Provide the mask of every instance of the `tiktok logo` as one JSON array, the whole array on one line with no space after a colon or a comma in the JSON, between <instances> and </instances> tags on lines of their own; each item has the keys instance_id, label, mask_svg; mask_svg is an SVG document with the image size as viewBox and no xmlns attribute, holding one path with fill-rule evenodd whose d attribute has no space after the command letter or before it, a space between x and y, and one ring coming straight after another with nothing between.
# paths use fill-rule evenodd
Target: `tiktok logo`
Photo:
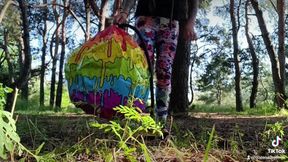
<instances>
[{"instance_id":1,"label":"tiktok logo","mask_svg":"<svg viewBox=\"0 0 288 162\"><path fill-rule=\"evenodd\" d=\"M272 145L273 147L277 147L280 143L281 139L279 136L276 136L276 139L272 141Z\"/></svg>"},{"instance_id":2,"label":"tiktok logo","mask_svg":"<svg viewBox=\"0 0 288 162\"><path fill-rule=\"evenodd\" d=\"M276 147L280 145L280 141L282 141L282 139L278 136L275 137L277 138L272 141L272 145L274 148L276 149L272 149L268 148L268 153L271 154L275 155L280 154L286 154L286 150L282 148L281 150L281 148L279 149L275 148Z\"/></svg>"}]
</instances>

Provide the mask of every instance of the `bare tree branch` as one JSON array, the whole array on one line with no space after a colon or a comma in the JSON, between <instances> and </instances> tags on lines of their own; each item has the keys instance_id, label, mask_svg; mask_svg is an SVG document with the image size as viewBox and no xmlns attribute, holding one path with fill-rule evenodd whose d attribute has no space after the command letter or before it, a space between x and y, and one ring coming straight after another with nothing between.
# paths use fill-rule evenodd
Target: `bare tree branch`
<instances>
[{"instance_id":1,"label":"bare tree branch","mask_svg":"<svg viewBox=\"0 0 288 162\"><path fill-rule=\"evenodd\" d=\"M61 4L54 3L52 4L46 4L32 5L32 7L37 8L43 8L48 6L49 5L58 6L63 8L67 8L69 12L76 21L77 21L84 33L86 33L86 31L78 17L76 15L74 11L72 10L71 9L69 6L67 7ZM91 3L91 7L93 10L95 12L93 8L93 3ZM97 14L96 16L98 16Z\"/></svg>"},{"instance_id":2,"label":"bare tree branch","mask_svg":"<svg viewBox=\"0 0 288 162\"><path fill-rule=\"evenodd\" d=\"M14 3L16 3L11 0L8 0L1 11L0 16L0 25L2 21L6 12L6 11L11 4Z\"/></svg>"},{"instance_id":3,"label":"bare tree branch","mask_svg":"<svg viewBox=\"0 0 288 162\"><path fill-rule=\"evenodd\" d=\"M69 6L68 9L68 10L74 18L78 23L83 31L85 34L86 32L86 31L82 24L74 12L74 11L71 10Z\"/></svg>"},{"instance_id":4,"label":"bare tree branch","mask_svg":"<svg viewBox=\"0 0 288 162\"><path fill-rule=\"evenodd\" d=\"M61 27L62 21L58 24L57 25L57 26L51 37L50 50L50 54L51 58L55 59L53 58L56 56L54 56L52 51L53 47L53 40L56 33L59 29L60 25Z\"/></svg>"},{"instance_id":5,"label":"bare tree branch","mask_svg":"<svg viewBox=\"0 0 288 162\"><path fill-rule=\"evenodd\" d=\"M240 12L241 2L242 4L241 0L239 0L239 2L237 10L237 24L238 22L237 28L238 33L240 29Z\"/></svg>"},{"instance_id":6,"label":"bare tree branch","mask_svg":"<svg viewBox=\"0 0 288 162\"><path fill-rule=\"evenodd\" d=\"M276 5L274 4L272 0L269 0L273 7L276 12L278 13Z\"/></svg>"}]
</instances>

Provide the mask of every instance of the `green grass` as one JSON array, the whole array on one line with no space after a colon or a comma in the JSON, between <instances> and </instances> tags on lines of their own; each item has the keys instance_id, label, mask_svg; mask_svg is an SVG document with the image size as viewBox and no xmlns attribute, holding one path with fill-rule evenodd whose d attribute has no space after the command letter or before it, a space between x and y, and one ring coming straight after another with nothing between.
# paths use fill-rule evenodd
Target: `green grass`
<instances>
[{"instance_id":1,"label":"green grass","mask_svg":"<svg viewBox=\"0 0 288 162\"><path fill-rule=\"evenodd\" d=\"M56 113L52 107L50 106L49 105L49 97L50 99L49 91L47 88L45 91L45 97L44 106L40 106L39 101L39 91L37 91L29 92L33 94L30 94L27 102L27 100L24 100L19 97L18 98L16 104L15 111L16 113L25 114L54 114ZM57 114L70 113L75 113L79 114L84 112L82 110L75 107L70 101L69 95L66 87L64 87L63 90L62 96L61 111L59 112L57 112Z\"/></svg>"},{"instance_id":2,"label":"green grass","mask_svg":"<svg viewBox=\"0 0 288 162\"><path fill-rule=\"evenodd\" d=\"M257 107L253 108L249 108L248 106L244 106L244 111L242 112L237 112L235 108L235 106L223 105L216 105L200 104L196 104L191 107L189 111L194 112L212 113L216 113L226 115L247 115L266 116L288 116L288 110L282 109L277 109L275 105L273 103L269 102L265 102L263 103L258 105Z\"/></svg>"}]
</instances>

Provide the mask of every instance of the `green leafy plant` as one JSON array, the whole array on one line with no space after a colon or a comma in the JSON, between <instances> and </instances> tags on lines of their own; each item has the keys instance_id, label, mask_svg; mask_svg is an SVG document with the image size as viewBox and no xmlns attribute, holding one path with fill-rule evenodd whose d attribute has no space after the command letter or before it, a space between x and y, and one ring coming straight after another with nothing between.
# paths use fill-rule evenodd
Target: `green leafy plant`
<instances>
[{"instance_id":1,"label":"green leafy plant","mask_svg":"<svg viewBox=\"0 0 288 162\"><path fill-rule=\"evenodd\" d=\"M282 137L281 138L282 140L285 135L284 127L283 122L277 122L273 124L266 124L265 127L264 131L261 133L262 141L266 141L262 144L264 148L265 147L269 147L268 146L270 147L271 143L270 142L276 138L276 136ZM284 147L285 149L285 145L284 143ZM267 142L268 140L269 142L269 143Z\"/></svg>"},{"instance_id":2,"label":"green leafy plant","mask_svg":"<svg viewBox=\"0 0 288 162\"><path fill-rule=\"evenodd\" d=\"M37 161L41 160L39 156L37 156L39 149L36 150L36 155L34 154L26 148L20 143L20 138L16 131L16 122L13 118L13 115L9 112L3 110L5 103L6 94L12 92L12 89L8 87L3 87L3 83L0 83L0 140L0 159L8 159L7 154L11 153L11 158L13 158L14 151L18 150L19 155L21 155L24 151L28 153L33 156ZM41 146L40 150L43 147Z\"/></svg>"},{"instance_id":3,"label":"green leafy plant","mask_svg":"<svg viewBox=\"0 0 288 162\"><path fill-rule=\"evenodd\" d=\"M237 155L237 154L239 150L239 144L237 140L236 141L235 137L231 137L229 140L229 142L231 149L233 155Z\"/></svg>"},{"instance_id":4,"label":"green leafy plant","mask_svg":"<svg viewBox=\"0 0 288 162\"><path fill-rule=\"evenodd\" d=\"M238 155L240 150L245 150L245 149L242 138L244 135L244 134L240 128L238 124L237 123L233 129L233 133L230 139L229 138L229 143L231 147L232 154L237 156Z\"/></svg>"},{"instance_id":5,"label":"green leafy plant","mask_svg":"<svg viewBox=\"0 0 288 162\"><path fill-rule=\"evenodd\" d=\"M280 136L281 138L285 135L284 131L284 127L282 122L277 122L273 124L269 124L267 125L268 129L269 130L267 130L263 133L269 138L273 137L271 138L273 138L277 136Z\"/></svg>"},{"instance_id":6,"label":"green leafy plant","mask_svg":"<svg viewBox=\"0 0 288 162\"><path fill-rule=\"evenodd\" d=\"M143 114L139 113L135 107L123 106L119 106L113 109L119 114L123 115L124 119L120 120L119 122L115 121L109 121L109 123L105 123L101 124L102 123L94 122L90 123L91 126L100 129L113 134L117 139L119 143L118 144L116 149L113 153L114 156L121 151L123 151L125 156L128 160L132 162L137 161L135 154L137 153L137 150L141 150L147 162L152 161L149 151L146 145L144 140L143 135L148 134L158 135L163 137L163 134L161 130L163 128L158 124L148 115ZM105 159L108 161L112 161L114 157L110 154L109 159Z\"/></svg>"},{"instance_id":7,"label":"green leafy plant","mask_svg":"<svg viewBox=\"0 0 288 162\"><path fill-rule=\"evenodd\" d=\"M7 93L11 93L12 91L12 89L8 87L3 87L3 85L4 84L0 83L0 110L3 110L4 104L5 106L6 99L6 95Z\"/></svg>"},{"instance_id":8,"label":"green leafy plant","mask_svg":"<svg viewBox=\"0 0 288 162\"><path fill-rule=\"evenodd\" d=\"M204 161L205 162L209 161L208 160L209 152L211 149L212 144L215 131L215 125L213 125L212 131L211 131L207 145L205 150Z\"/></svg>"},{"instance_id":9,"label":"green leafy plant","mask_svg":"<svg viewBox=\"0 0 288 162\"><path fill-rule=\"evenodd\" d=\"M15 121L12 117L12 114L6 111L0 110L0 149L0 156L2 159L6 159L7 157L7 152L12 152L14 149L14 144L19 143L20 143L20 138L16 132L16 128Z\"/></svg>"},{"instance_id":10,"label":"green leafy plant","mask_svg":"<svg viewBox=\"0 0 288 162\"><path fill-rule=\"evenodd\" d=\"M11 92L13 90L12 89L7 87L3 87L3 85L4 84L0 83L0 140L0 158L5 159L7 159L7 152L12 152L14 149L14 144L20 142L20 138L16 132L16 127L15 123L16 123L12 117L12 114L8 112L3 110L5 103L6 94Z\"/></svg>"},{"instance_id":11,"label":"green leafy plant","mask_svg":"<svg viewBox=\"0 0 288 162\"><path fill-rule=\"evenodd\" d=\"M288 139L284 144L284 149L288 150Z\"/></svg>"}]
</instances>

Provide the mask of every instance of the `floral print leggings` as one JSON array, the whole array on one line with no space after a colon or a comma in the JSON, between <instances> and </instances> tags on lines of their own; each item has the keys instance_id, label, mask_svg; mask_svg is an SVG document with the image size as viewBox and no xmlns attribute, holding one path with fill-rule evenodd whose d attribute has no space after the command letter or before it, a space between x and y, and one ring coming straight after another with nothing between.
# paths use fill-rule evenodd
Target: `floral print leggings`
<instances>
[{"instance_id":1,"label":"floral print leggings","mask_svg":"<svg viewBox=\"0 0 288 162\"><path fill-rule=\"evenodd\" d=\"M168 115L169 98L171 90L171 82L172 66L173 62L176 52L177 42L179 31L179 26L178 21L165 18L161 17L153 17L141 16L136 19L136 27L140 32L146 44L151 64L154 68L156 60L156 69L155 67L157 80L156 89L156 106L155 110L156 116L156 121L165 123ZM154 54L154 53L156 53L156 59Z\"/></svg>"}]
</instances>

